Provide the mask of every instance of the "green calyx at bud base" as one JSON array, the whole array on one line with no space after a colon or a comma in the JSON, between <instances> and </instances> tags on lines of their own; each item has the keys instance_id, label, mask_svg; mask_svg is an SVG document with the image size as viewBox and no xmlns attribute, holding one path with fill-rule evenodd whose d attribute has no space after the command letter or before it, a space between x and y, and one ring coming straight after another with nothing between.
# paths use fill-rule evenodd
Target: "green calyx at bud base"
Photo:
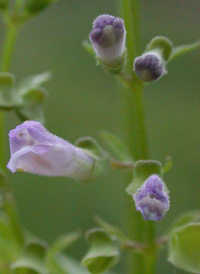
<instances>
[{"instance_id":1,"label":"green calyx at bud base","mask_svg":"<svg viewBox=\"0 0 200 274\"><path fill-rule=\"evenodd\" d=\"M25 1L25 5L24 7L25 11L29 13L30 15L34 15L40 12L41 12L51 4L55 2L57 0L27 0Z\"/></svg>"},{"instance_id":2,"label":"green calyx at bud base","mask_svg":"<svg viewBox=\"0 0 200 274\"><path fill-rule=\"evenodd\" d=\"M173 45L171 41L167 38L165 37L160 36L153 38L147 46L146 50L145 50L144 54L136 58L134 62L134 70L136 74L142 81L147 82L155 81L159 79L165 74L167 73L166 66L167 63L171 55L173 49Z\"/></svg>"}]
</instances>

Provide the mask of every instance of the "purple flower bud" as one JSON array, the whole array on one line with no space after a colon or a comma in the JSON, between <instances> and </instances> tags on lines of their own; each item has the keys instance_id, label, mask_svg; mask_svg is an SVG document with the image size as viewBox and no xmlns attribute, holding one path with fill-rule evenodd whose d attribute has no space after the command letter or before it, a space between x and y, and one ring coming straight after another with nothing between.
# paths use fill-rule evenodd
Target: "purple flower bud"
<instances>
[{"instance_id":1,"label":"purple flower bud","mask_svg":"<svg viewBox=\"0 0 200 274\"><path fill-rule=\"evenodd\" d=\"M138 190L134 196L134 198L136 205L136 209L142 213L144 219L147 220L152 220L156 221L161 220L168 210L169 208L170 203L169 201L169 197L166 191L164 182L161 179L158 175L151 175Z\"/></svg>"},{"instance_id":2,"label":"purple flower bud","mask_svg":"<svg viewBox=\"0 0 200 274\"><path fill-rule=\"evenodd\" d=\"M91 178L95 162L94 158L81 149L58 137L48 132L39 122L33 121L27 121L10 131L9 136L11 154L11 158L7 166L11 172L22 171L40 175L53 176L64 176L76 179L82 181L86 181Z\"/></svg>"},{"instance_id":3,"label":"purple flower bud","mask_svg":"<svg viewBox=\"0 0 200 274\"><path fill-rule=\"evenodd\" d=\"M119 66L123 64L125 52L126 32L123 19L119 18L109 15L101 15L96 18L93 24L93 28L89 36L92 44L97 56L101 61L104 64L110 67L115 66Z\"/></svg>"},{"instance_id":4,"label":"purple flower bud","mask_svg":"<svg viewBox=\"0 0 200 274\"><path fill-rule=\"evenodd\" d=\"M136 58L134 62L134 70L136 74L142 81L147 82L158 80L160 78L166 73L166 71L165 67L161 58L158 54L153 52L148 52L150 53L146 53L141 56Z\"/></svg>"}]
</instances>

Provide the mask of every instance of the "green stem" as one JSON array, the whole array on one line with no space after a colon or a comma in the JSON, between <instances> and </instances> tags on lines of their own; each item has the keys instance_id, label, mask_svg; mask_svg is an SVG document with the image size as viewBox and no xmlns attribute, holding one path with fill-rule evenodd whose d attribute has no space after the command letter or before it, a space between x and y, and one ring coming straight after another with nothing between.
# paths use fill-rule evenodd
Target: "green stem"
<instances>
[{"instance_id":1,"label":"green stem","mask_svg":"<svg viewBox=\"0 0 200 274\"><path fill-rule=\"evenodd\" d=\"M24 239L23 238L23 234L21 224L17 213L15 201L14 201L11 190L11 187L8 180L4 176L0 176L0 183L2 191L4 198L4 208L9 217L13 228L20 244L23 244ZM10 69L12 54L14 49L14 45L18 31L19 25L16 21L9 17L7 21L7 31L3 50L1 68L1 72L8 72ZM3 112L0 112L0 163L0 167L4 172L6 171L5 148L5 116ZM16 1L15 6L14 12L18 11L19 7L19 1Z\"/></svg>"},{"instance_id":2,"label":"green stem","mask_svg":"<svg viewBox=\"0 0 200 274\"><path fill-rule=\"evenodd\" d=\"M2 59L1 70L2 72L6 72L9 71L9 70L11 63L12 56L14 48L14 45L16 38L18 30L18 28L11 20L8 22L6 38L3 52Z\"/></svg>"},{"instance_id":3,"label":"green stem","mask_svg":"<svg viewBox=\"0 0 200 274\"><path fill-rule=\"evenodd\" d=\"M125 103L123 107L125 118L126 132L129 149L135 160L144 159L150 159L150 151L148 145L145 120L143 89L143 84L133 73L133 65L134 59L140 51L140 33L139 10L139 0L121 0L124 17L127 33L127 53L128 57L127 64L127 72L132 75L132 79L129 83L129 90L125 90L123 93L123 100ZM135 210L132 200L128 196L128 222L129 236L134 240L147 243L147 248L146 253L142 256L132 252L129 258L129 264L127 273L132 274L141 274L146 273L151 274L155 273L156 258L157 252L155 241L155 226L153 222L143 220L141 214ZM128 178L128 179L130 183L130 178Z\"/></svg>"}]
</instances>

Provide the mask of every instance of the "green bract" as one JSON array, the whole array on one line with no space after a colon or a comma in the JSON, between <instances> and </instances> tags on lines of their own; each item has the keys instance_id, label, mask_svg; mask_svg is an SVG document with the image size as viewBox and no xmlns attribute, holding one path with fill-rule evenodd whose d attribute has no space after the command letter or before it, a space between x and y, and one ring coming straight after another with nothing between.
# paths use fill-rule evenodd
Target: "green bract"
<instances>
[{"instance_id":1,"label":"green bract","mask_svg":"<svg viewBox=\"0 0 200 274\"><path fill-rule=\"evenodd\" d=\"M96 140L90 137L84 137L79 139L75 142L75 144L78 148L79 147L84 150L96 160L94 167L92 178L93 179L94 179L104 172L108 164L108 156L107 154L101 147L97 142Z\"/></svg>"},{"instance_id":2,"label":"green bract","mask_svg":"<svg viewBox=\"0 0 200 274\"><path fill-rule=\"evenodd\" d=\"M16 89L15 84L15 78L13 74L9 73L0 73L0 108L9 110L19 106L22 105L23 101Z\"/></svg>"},{"instance_id":3,"label":"green bract","mask_svg":"<svg viewBox=\"0 0 200 274\"><path fill-rule=\"evenodd\" d=\"M160 36L153 38L147 46L145 52L152 52L152 51L157 53L161 56L163 60L168 61L172 52L173 46L172 42L166 37Z\"/></svg>"},{"instance_id":4,"label":"green bract","mask_svg":"<svg viewBox=\"0 0 200 274\"><path fill-rule=\"evenodd\" d=\"M191 273L200 273L200 223L192 223L184 226L181 226L180 228L173 231L170 236L169 247L169 261L177 267Z\"/></svg>"},{"instance_id":5,"label":"green bract","mask_svg":"<svg viewBox=\"0 0 200 274\"><path fill-rule=\"evenodd\" d=\"M119 256L119 252L115 242L111 239L109 235L102 229L93 229L95 230L91 230L88 234L88 239L91 245L91 247L86 256L84 257L82 261L82 265L86 267L90 273L103 273L107 270L111 268L117 261Z\"/></svg>"},{"instance_id":6,"label":"green bract","mask_svg":"<svg viewBox=\"0 0 200 274\"><path fill-rule=\"evenodd\" d=\"M141 160L137 162L136 161L134 171L133 180L126 190L129 195L134 195L137 191L148 178L149 177L154 174L156 174L162 178L162 166L160 162L152 160Z\"/></svg>"},{"instance_id":7,"label":"green bract","mask_svg":"<svg viewBox=\"0 0 200 274\"><path fill-rule=\"evenodd\" d=\"M134 161L129 151L127 146L126 145L123 141L113 134L103 131L101 131L100 134L103 140L107 146L110 150L111 151L111 155L116 159L122 161L128 161L133 163Z\"/></svg>"},{"instance_id":8,"label":"green bract","mask_svg":"<svg viewBox=\"0 0 200 274\"><path fill-rule=\"evenodd\" d=\"M45 120L43 112L43 104L46 98L48 93L41 85L50 79L50 74L48 73L39 74L39 75L30 76L23 80L16 86L16 81L14 75L6 72L7 73L0 73L0 108L6 110L15 109L17 113L22 120L36 120L42 122L46 121Z\"/></svg>"}]
</instances>

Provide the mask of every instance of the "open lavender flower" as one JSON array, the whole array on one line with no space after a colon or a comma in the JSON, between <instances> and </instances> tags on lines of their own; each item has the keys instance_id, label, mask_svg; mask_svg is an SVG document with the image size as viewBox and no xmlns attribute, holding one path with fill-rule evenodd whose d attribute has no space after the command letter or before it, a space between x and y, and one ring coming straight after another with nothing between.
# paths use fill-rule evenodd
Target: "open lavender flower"
<instances>
[{"instance_id":1,"label":"open lavender flower","mask_svg":"<svg viewBox=\"0 0 200 274\"><path fill-rule=\"evenodd\" d=\"M109 15L103 15L98 16L95 20L93 24L93 28L89 36L91 42L95 51L97 56L103 64L109 67L114 68L119 67L123 64L126 50L125 46L126 38L126 32L123 19L119 18Z\"/></svg>"},{"instance_id":2,"label":"open lavender flower","mask_svg":"<svg viewBox=\"0 0 200 274\"><path fill-rule=\"evenodd\" d=\"M160 56L156 53L152 52L148 52L139 57L136 58L134 62L134 70L136 74L141 80L145 82L149 82L157 80L163 76L166 72L163 62Z\"/></svg>"},{"instance_id":3,"label":"open lavender flower","mask_svg":"<svg viewBox=\"0 0 200 274\"><path fill-rule=\"evenodd\" d=\"M81 149L58 137L48 132L39 122L33 121L27 121L18 126L14 129L10 131L9 135L11 155L11 158L7 166L12 172L21 171L42 175L51 176L64 176L76 179L82 181L87 181L92 175L95 163L96 160L91 156Z\"/></svg>"},{"instance_id":4,"label":"open lavender flower","mask_svg":"<svg viewBox=\"0 0 200 274\"><path fill-rule=\"evenodd\" d=\"M169 201L169 197L165 189L165 187L164 183L158 175L151 175L138 190L134 196L134 198L136 205L136 209L142 213L144 219L147 220L152 220L157 221L162 219L167 211L168 211L170 203Z\"/></svg>"}]
</instances>

